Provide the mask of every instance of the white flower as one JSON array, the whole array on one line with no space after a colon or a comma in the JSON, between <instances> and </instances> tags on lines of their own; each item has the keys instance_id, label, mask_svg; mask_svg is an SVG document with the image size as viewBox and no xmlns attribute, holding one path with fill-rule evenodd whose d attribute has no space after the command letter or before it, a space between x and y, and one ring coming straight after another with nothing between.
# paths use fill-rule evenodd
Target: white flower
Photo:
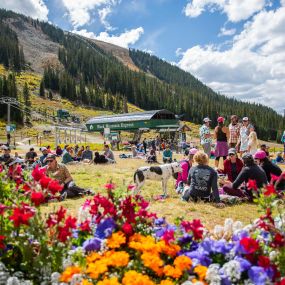
<instances>
[{"instance_id":1,"label":"white flower","mask_svg":"<svg viewBox=\"0 0 285 285\"><path fill-rule=\"evenodd\" d=\"M6 283L6 285L21 285L19 279L16 277L9 277Z\"/></svg>"},{"instance_id":2,"label":"white flower","mask_svg":"<svg viewBox=\"0 0 285 285\"><path fill-rule=\"evenodd\" d=\"M220 265L218 264L212 264L208 267L206 275L206 279L209 283L209 285L219 285L221 282L221 276L219 274Z\"/></svg>"},{"instance_id":3,"label":"white flower","mask_svg":"<svg viewBox=\"0 0 285 285\"><path fill-rule=\"evenodd\" d=\"M55 283L59 282L59 279L61 275L59 275L61 274L57 272L53 272L51 275L51 282L53 283Z\"/></svg>"},{"instance_id":4,"label":"white flower","mask_svg":"<svg viewBox=\"0 0 285 285\"><path fill-rule=\"evenodd\" d=\"M82 206L79 208L78 215L78 224L80 224L86 221L86 220L90 220L89 221L92 219L92 215L88 212L90 211L90 206Z\"/></svg>"},{"instance_id":5,"label":"white flower","mask_svg":"<svg viewBox=\"0 0 285 285\"><path fill-rule=\"evenodd\" d=\"M243 223L239 221L235 221L237 222L234 222L233 227L233 232L235 233L240 231L240 229L241 231L243 227Z\"/></svg>"},{"instance_id":6,"label":"white flower","mask_svg":"<svg viewBox=\"0 0 285 285\"><path fill-rule=\"evenodd\" d=\"M229 280L234 282L240 279L240 274L241 276L240 270L240 266L239 262L235 260L231 260L223 265L222 270L226 276L227 276Z\"/></svg>"},{"instance_id":7,"label":"white flower","mask_svg":"<svg viewBox=\"0 0 285 285\"><path fill-rule=\"evenodd\" d=\"M216 225L214 228L213 233L215 237L219 239L223 237L224 231L224 227L220 225Z\"/></svg>"},{"instance_id":8,"label":"white flower","mask_svg":"<svg viewBox=\"0 0 285 285\"><path fill-rule=\"evenodd\" d=\"M276 251L273 251L269 253L269 257L271 261L273 261L277 258L278 254Z\"/></svg>"},{"instance_id":9,"label":"white flower","mask_svg":"<svg viewBox=\"0 0 285 285\"><path fill-rule=\"evenodd\" d=\"M76 285L81 283L82 279L82 275L80 274L74 274L72 277L70 284L72 285Z\"/></svg>"}]
</instances>

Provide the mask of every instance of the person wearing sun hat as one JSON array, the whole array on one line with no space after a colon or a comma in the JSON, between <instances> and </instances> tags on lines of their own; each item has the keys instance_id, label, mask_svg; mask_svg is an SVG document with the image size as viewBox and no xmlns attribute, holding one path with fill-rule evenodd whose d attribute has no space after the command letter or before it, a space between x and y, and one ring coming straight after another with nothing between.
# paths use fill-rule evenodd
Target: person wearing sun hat
<instances>
[{"instance_id":1,"label":"person wearing sun hat","mask_svg":"<svg viewBox=\"0 0 285 285\"><path fill-rule=\"evenodd\" d=\"M210 132L210 124L211 120L207 117L203 119L204 124L201 127L199 131L200 135L200 140L201 146L202 146L204 151L208 156L209 157L211 156L211 152L212 136Z\"/></svg>"},{"instance_id":2,"label":"person wearing sun hat","mask_svg":"<svg viewBox=\"0 0 285 285\"><path fill-rule=\"evenodd\" d=\"M220 158L222 157L224 161L226 160L228 153L228 141L227 143L229 136L229 129L224 124L225 118L220 116L217 120L218 124L215 129L214 134L215 139L216 137L217 143L216 141L215 156L215 167L218 168Z\"/></svg>"}]
</instances>

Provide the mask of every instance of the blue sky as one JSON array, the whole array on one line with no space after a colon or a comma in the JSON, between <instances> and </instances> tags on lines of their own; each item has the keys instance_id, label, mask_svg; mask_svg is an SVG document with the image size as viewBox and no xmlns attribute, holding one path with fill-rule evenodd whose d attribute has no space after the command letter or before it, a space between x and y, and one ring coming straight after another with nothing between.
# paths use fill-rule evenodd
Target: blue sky
<instances>
[{"instance_id":1,"label":"blue sky","mask_svg":"<svg viewBox=\"0 0 285 285\"><path fill-rule=\"evenodd\" d=\"M267 104L282 113L285 104L285 0L1 0L0 7L14 10L36 18L49 21L65 30L72 31L91 38L95 38L128 48L135 48L147 51L170 62L191 73L216 91L243 100Z\"/></svg>"}]
</instances>

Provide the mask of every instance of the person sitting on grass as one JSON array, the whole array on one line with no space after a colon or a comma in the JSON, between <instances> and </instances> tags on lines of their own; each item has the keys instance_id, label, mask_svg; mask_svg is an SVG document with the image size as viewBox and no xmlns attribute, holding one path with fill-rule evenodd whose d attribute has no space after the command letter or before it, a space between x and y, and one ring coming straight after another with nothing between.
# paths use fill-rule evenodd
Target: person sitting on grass
<instances>
[{"instance_id":1,"label":"person sitting on grass","mask_svg":"<svg viewBox=\"0 0 285 285\"><path fill-rule=\"evenodd\" d=\"M109 145L105 144L104 147L104 153L105 157L109 160L110 163L115 163L115 159L113 151L109 148Z\"/></svg>"},{"instance_id":2,"label":"person sitting on grass","mask_svg":"<svg viewBox=\"0 0 285 285\"><path fill-rule=\"evenodd\" d=\"M79 197L83 195L91 195L95 194L90 190L86 190L75 185L75 184L71 175L69 171L65 165L57 162L55 154L48 154L47 159L46 157L45 161L47 164L46 168L47 170L47 175L52 178L59 181L59 183L63 185L63 189L61 192L61 200L64 200L66 198L72 198Z\"/></svg>"},{"instance_id":3,"label":"person sitting on grass","mask_svg":"<svg viewBox=\"0 0 285 285\"><path fill-rule=\"evenodd\" d=\"M46 156L47 158L48 153L48 149L45 147L43 147L40 149L42 153L42 157L41 155L39 159L40 161L40 163L42 167L46 165L45 161L44 163Z\"/></svg>"},{"instance_id":4,"label":"person sitting on grass","mask_svg":"<svg viewBox=\"0 0 285 285\"><path fill-rule=\"evenodd\" d=\"M37 158L37 153L35 151L33 147L31 148L30 148L29 152L26 153L25 159L28 165L32 165L35 161L36 156Z\"/></svg>"},{"instance_id":5,"label":"person sitting on grass","mask_svg":"<svg viewBox=\"0 0 285 285\"><path fill-rule=\"evenodd\" d=\"M220 199L217 182L218 178L217 172L211 167L208 165L209 161L208 155L204 152L198 151L194 156L194 162L198 164L198 165L191 168L189 172L187 183L190 187L185 187L182 195L182 199L186 201L190 200L196 202L200 200L207 202L215 202L218 207L224 207L224 204L220 202Z\"/></svg>"},{"instance_id":6,"label":"person sitting on grass","mask_svg":"<svg viewBox=\"0 0 285 285\"><path fill-rule=\"evenodd\" d=\"M170 149L169 145L166 145L166 147L164 151L163 152L163 162L166 163L172 163L172 151Z\"/></svg>"},{"instance_id":7,"label":"person sitting on grass","mask_svg":"<svg viewBox=\"0 0 285 285\"><path fill-rule=\"evenodd\" d=\"M148 155L147 156L147 162L150 163L156 163L157 161L156 152L155 147L152 147Z\"/></svg>"},{"instance_id":8,"label":"person sitting on grass","mask_svg":"<svg viewBox=\"0 0 285 285\"><path fill-rule=\"evenodd\" d=\"M269 148L270 147L265 144L261 144L260 146L260 150L264 151L265 152L267 157L270 157Z\"/></svg>"},{"instance_id":9,"label":"person sitting on grass","mask_svg":"<svg viewBox=\"0 0 285 285\"><path fill-rule=\"evenodd\" d=\"M283 164L284 163L284 159L282 155L282 152L277 152L277 155L275 160L277 164L280 163L278 164Z\"/></svg>"},{"instance_id":10,"label":"person sitting on grass","mask_svg":"<svg viewBox=\"0 0 285 285\"><path fill-rule=\"evenodd\" d=\"M12 161L7 165L9 166L8 171L8 175L11 180L15 181L16 184L18 184L22 183L24 178L22 170L21 164L24 163L24 159L16 158L10 160Z\"/></svg>"},{"instance_id":11,"label":"person sitting on grass","mask_svg":"<svg viewBox=\"0 0 285 285\"><path fill-rule=\"evenodd\" d=\"M255 153L254 157L256 164L260 166L264 171L266 174L268 183L269 181L270 183L272 178L271 175L273 175L279 177L282 173L282 172L281 168L272 162L270 160L266 155L267 154L263 151L261 150Z\"/></svg>"},{"instance_id":12,"label":"person sitting on grass","mask_svg":"<svg viewBox=\"0 0 285 285\"><path fill-rule=\"evenodd\" d=\"M95 152L94 155L94 163L97 164L104 164L109 163L109 161L106 157L105 155L100 155L99 152Z\"/></svg>"},{"instance_id":13,"label":"person sitting on grass","mask_svg":"<svg viewBox=\"0 0 285 285\"><path fill-rule=\"evenodd\" d=\"M237 152L235 148L230 148L228 152L228 157L224 162L224 170L219 170L218 172L223 174L227 176L228 178L228 182L234 182L237 177L241 171L243 167L243 163L242 160L237 157ZM221 182L224 184L227 182L225 181Z\"/></svg>"},{"instance_id":14,"label":"person sitting on grass","mask_svg":"<svg viewBox=\"0 0 285 285\"><path fill-rule=\"evenodd\" d=\"M83 151L81 160L86 163L91 162L93 159L93 155L92 151L91 151L89 146L86 146L86 147L85 151Z\"/></svg>"},{"instance_id":15,"label":"person sitting on grass","mask_svg":"<svg viewBox=\"0 0 285 285\"><path fill-rule=\"evenodd\" d=\"M247 183L251 180L255 181L257 189L258 188L259 189L263 187L268 183L266 174L262 168L256 164L254 160L252 155L248 153L246 153L242 156L243 164L244 162L244 167L237 177L234 181L233 183L229 183L225 184L223 188L223 192L229 195L238 197L242 198L246 198L250 201L252 201L253 200L252 189L247 189ZM244 183L245 183L243 189L238 188Z\"/></svg>"},{"instance_id":16,"label":"person sitting on grass","mask_svg":"<svg viewBox=\"0 0 285 285\"><path fill-rule=\"evenodd\" d=\"M75 164L79 162L77 161L75 161L71 154L72 148L71 146L68 146L62 157L62 163L65 164Z\"/></svg>"}]
</instances>

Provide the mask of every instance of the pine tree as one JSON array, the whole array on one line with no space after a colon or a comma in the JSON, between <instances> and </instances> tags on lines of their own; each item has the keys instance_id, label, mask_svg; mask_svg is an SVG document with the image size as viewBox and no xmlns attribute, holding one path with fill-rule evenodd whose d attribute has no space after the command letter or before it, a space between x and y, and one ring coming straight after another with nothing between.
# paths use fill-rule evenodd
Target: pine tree
<instances>
[{"instance_id":1,"label":"pine tree","mask_svg":"<svg viewBox=\"0 0 285 285\"><path fill-rule=\"evenodd\" d=\"M31 105L30 94L27 82L26 81L23 89L23 95L25 107L25 122L26 124L30 124L31 122Z\"/></svg>"},{"instance_id":2,"label":"pine tree","mask_svg":"<svg viewBox=\"0 0 285 285\"><path fill-rule=\"evenodd\" d=\"M40 85L40 89L39 94L41 97L45 97L45 85L43 80L41 80Z\"/></svg>"}]
</instances>

